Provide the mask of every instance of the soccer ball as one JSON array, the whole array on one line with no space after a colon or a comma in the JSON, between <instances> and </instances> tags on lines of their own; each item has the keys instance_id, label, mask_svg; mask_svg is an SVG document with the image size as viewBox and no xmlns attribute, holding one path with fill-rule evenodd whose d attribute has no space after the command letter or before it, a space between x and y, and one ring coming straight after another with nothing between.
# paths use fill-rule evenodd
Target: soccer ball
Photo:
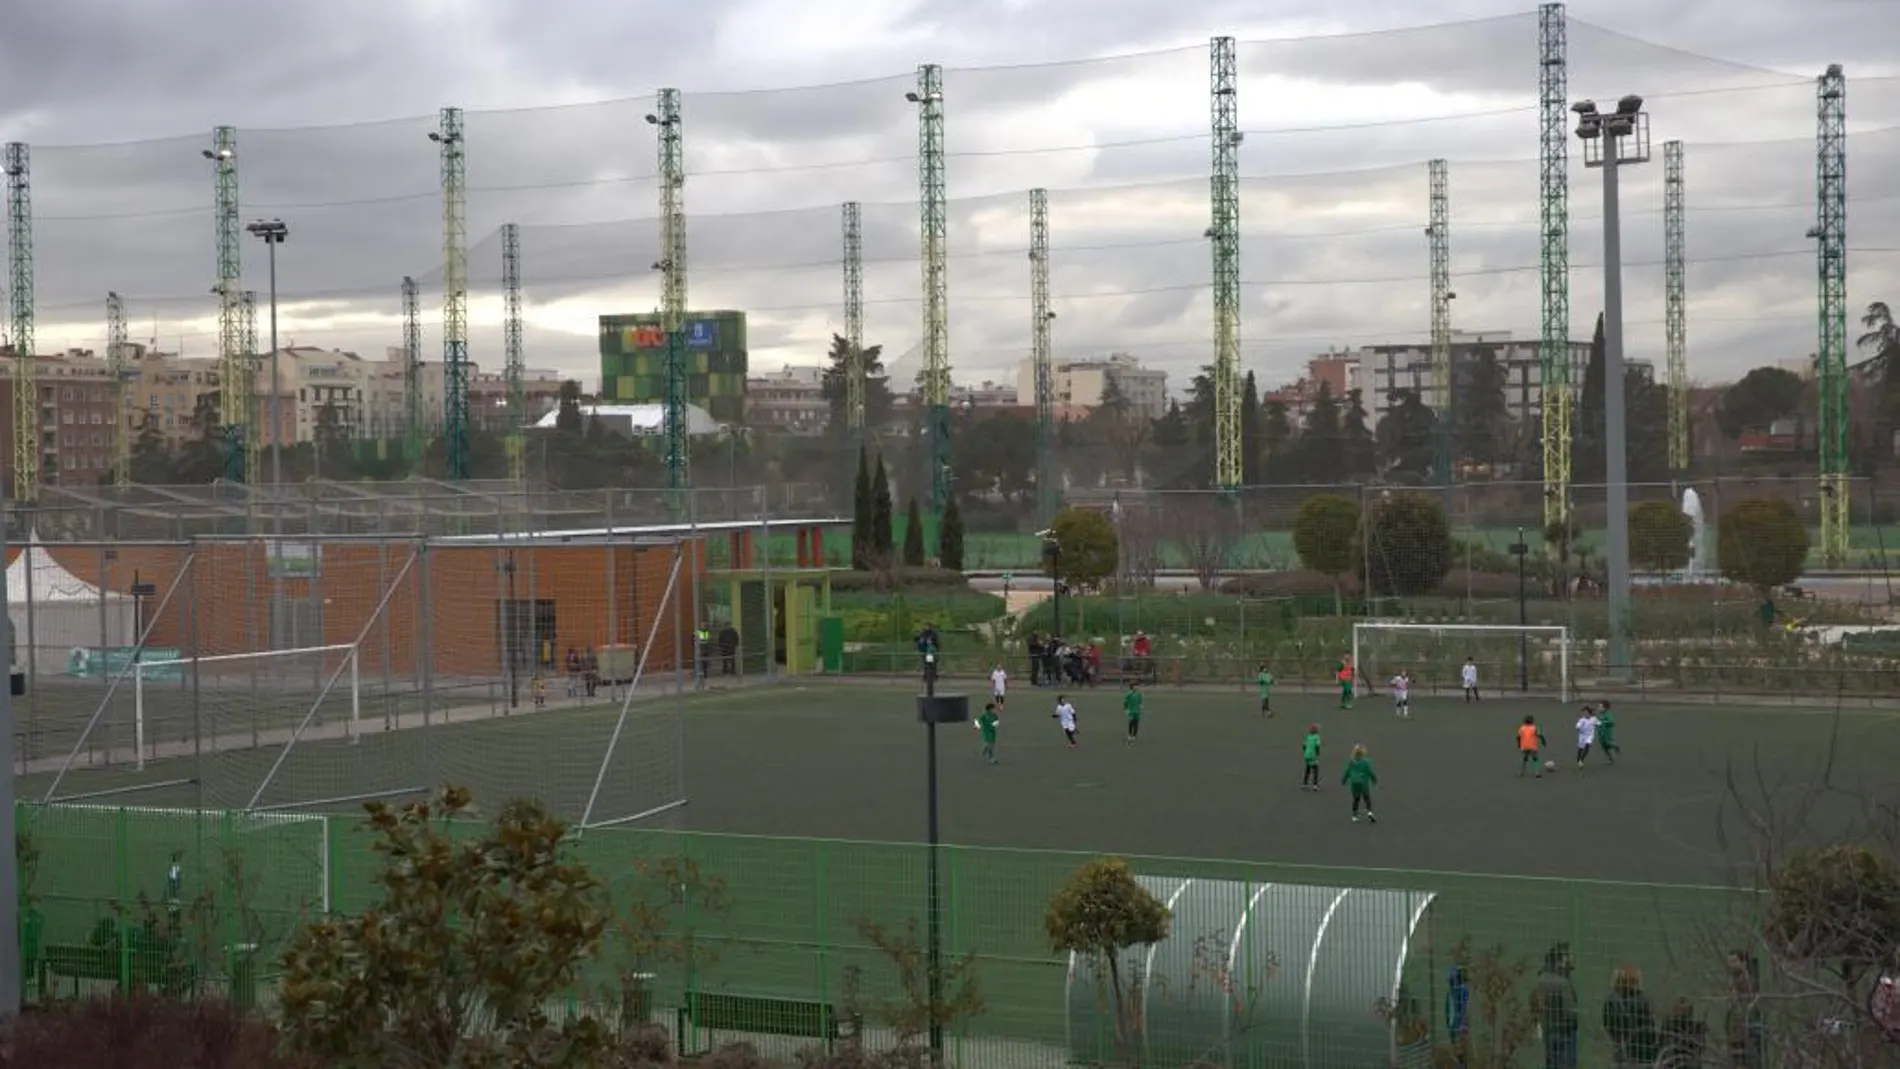
<instances>
[{"instance_id":1,"label":"soccer ball","mask_svg":"<svg viewBox=\"0 0 1900 1069\"><path fill-rule=\"evenodd\" d=\"M1544 764L1545 771L1554 772L1559 768L1557 762L1553 760L1546 760Z\"/></svg>"}]
</instances>

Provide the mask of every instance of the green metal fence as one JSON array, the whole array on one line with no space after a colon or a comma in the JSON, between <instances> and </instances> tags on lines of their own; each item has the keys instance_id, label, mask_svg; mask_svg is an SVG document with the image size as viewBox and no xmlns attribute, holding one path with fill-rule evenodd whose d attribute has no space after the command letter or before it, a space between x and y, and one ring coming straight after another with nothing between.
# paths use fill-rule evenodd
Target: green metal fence
<instances>
[{"instance_id":1,"label":"green metal fence","mask_svg":"<svg viewBox=\"0 0 1900 1069\"><path fill-rule=\"evenodd\" d=\"M1731 890L1167 858L1129 858L1143 878L1200 880L1201 909L1177 912L1172 967L1145 963L1148 1064L1181 1064L1223 1052L1237 1065L1381 1066L1447 1037L1447 979L1461 946L1501 950L1529 970L1502 1011L1528 1005L1530 984L1550 949L1567 943L1582 1008L1584 1065L1609 1064L1609 1040L1595 1023L1614 969L1640 969L1659 1010L1679 997L1716 1016L1727 988L1721 959L1752 931L1753 894ZM673 953L633 964L610 945L573 998L578 1006L603 995L621 967L652 972L650 1014L691 1048L741 1038L782 1054L820 1039L816 1025L860 1019L870 1041L889 1042L884 1010L904 1000L904 974L895 956L874 946L879 931L903 945L926 930L927 846L599 829L574 844L622 906L638 897L668 907ZM22 808L20 816L38 855L27 877L29 997L131 985L187 994L222 990L269 1007L275 962L297 926L330 913L350 914L371 904L380 861L354 819L66 806ZM1094 974L1050 950L1042 923L1050 896L1087 855L943 846L941 856L944 949L951 962L969 956L985 1009L951 1029L951 1056L958 1065L1058 1066L1112 1058L1116 1045ZM1414 891L1421 908L1407 921L1353 918L1330 897L1352 888ZM1289 888L1330 907L1306 916L1261 912L1265 888ZM711 897L677 893L682 873L723 892ZM1250 917L1258 932L1243 940L1231 917Z\"/></svg>"}]
</instances>

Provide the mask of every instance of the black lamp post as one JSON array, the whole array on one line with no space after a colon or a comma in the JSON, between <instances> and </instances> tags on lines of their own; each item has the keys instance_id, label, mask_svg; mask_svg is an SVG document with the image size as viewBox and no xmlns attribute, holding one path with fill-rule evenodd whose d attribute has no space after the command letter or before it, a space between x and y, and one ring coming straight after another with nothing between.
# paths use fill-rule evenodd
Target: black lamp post
<instances>
[{"instance_id":1,"label":"black lamp post","mask_svg":"<svg viewBox=\"0 0 1900 1069\"><path fill-rule=\"evenodd\" d=\"M938 671L937 653L934 647L924 650L923 671L925 693L917 699L919 719L926 727L927 799L927 967L928 997L930 1006L929 1039L933 1067L944 1065L943 1028L937 1011L942 1005L942 962L940 853L937 727L940 723L961 723L969 720L969 699L963 695L936 695Z\"/></svg>"},{"instance_id":2,"label":"black lamp post","mask_svg":"<svg viewBox=\"0 0 1900 1069\"><path fill-rule=\"evenodd\" d=\"M1061 545L1049 532L1043 532L1042 553L1047 563L1052 582L1053 595L1052 600L1054 621L1052 637L1060 637L1063 628L1062 601L1064 586L1060 576Z\"/></svg>"},{"instance_id":3,"label":"black lamp post","mask_svg":"<svg viewBox=\"0 0 1900 1069\"><path fill-rule=\"evenodd\" d=\"M1528 633L1524 630L1527 626L1526 563L1529 548L1525 536L1525 529L1520 526L1517 530L1517 540L1509 548L1510 554L1516 557L1518 562L1518 599L1520 634L1519 649L1520 691L1528 692Z\"/></svg>"}]
</instances>

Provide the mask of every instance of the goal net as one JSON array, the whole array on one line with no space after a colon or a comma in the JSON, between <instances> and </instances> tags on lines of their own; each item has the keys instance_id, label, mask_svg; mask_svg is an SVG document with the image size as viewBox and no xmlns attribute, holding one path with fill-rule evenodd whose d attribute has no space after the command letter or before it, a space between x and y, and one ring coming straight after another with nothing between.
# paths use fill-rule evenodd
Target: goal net
<instances>
[{"instance_id":1,"label":"goal net","mask_svg":"<svg viewBox=\"0 0 1900 1069\"><path fill-rule=\"evenodd\" d=\"M1527 682L1530 691L1568 701L1571 691L1571 641L1568 627L1464 624L1433 624L1373 621L1354 624L1352 654L1358 678L1377 692L1402 670L1410 670L1414 692L1422 696L1462 693L1461 669L1469 660L1477 669L1481 694L1516 691Z\"/></svg>"}]
</instances>

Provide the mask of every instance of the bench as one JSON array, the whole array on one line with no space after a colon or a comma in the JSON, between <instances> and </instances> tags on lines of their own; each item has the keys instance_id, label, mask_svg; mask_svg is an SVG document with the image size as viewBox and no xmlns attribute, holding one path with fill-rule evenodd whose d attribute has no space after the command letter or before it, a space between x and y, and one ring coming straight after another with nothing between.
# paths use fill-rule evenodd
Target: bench
<instances>
[{"instance_id":1,"label":"bench","mask_svg":"<svg viewBox=\"0 0 1900 1069\"><path fill-rule=\"evenodd\" d=\"M688 990L677 1012L676 1041L681 1057L691 1056L686 1047L689 1024L707 1034L706 1050L712 1048L711 1034L719 1031L787 1036L822 1040L829 1054L835 1042L848 1036L843 1021L833 1006L826 1002Z\"/></svg>"},{"instance_id":2,"label":"bench","mask_svg":"<svg viewBox=\"0 0 1900 1069\"><path fill-rule=\"evenodd\" d=\"M125 973L121 971L122 950L116 945L68 944L50 944L43 948L40 964L42 991L57 976L73 980L73 995L78 997L80 980L110 981L116 984L128 979L132 987L155 987L165 993L180 993L189 989L195 979L195 970L190 965L174 961L162 950L131 950L123 955Z\"/></svg>"}]
</instances>

